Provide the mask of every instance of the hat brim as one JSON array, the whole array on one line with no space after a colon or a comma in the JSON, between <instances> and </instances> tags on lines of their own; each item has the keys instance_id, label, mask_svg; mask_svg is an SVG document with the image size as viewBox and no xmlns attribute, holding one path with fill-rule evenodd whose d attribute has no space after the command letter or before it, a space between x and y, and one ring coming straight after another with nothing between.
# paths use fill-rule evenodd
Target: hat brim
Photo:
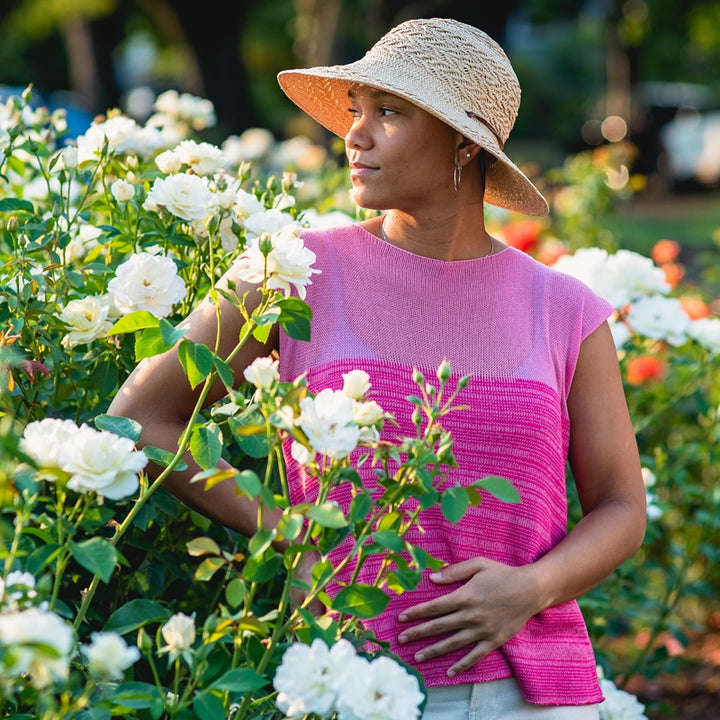
<instances>
[{"instance_id":1,"label":"hat brim","mask_svg":"<svg viewBox=\"0 0 720 720\"><path fill-rule=\"evenodd\" d=\"M344 137L351 127L352 117L348 111L348 91L352 85L361 84L381 89L408 100L452 127L498 159L487 168L486 176L485 201L498 207L531 215L546 215L549 211L547 201L531 181L507 156L500 147L497 139L484 124L461 110L450 107L442 98L434 97L432 87L421 78L408 78L396 73L390 78L381 66L367 67L363 59L351 64L287 70L278 73L278 82L290 100L324 127L340 137ZM418 89L409 92L409 87ZM435 109L442 108L442 113Z\"/></svg>"}]
</instances>

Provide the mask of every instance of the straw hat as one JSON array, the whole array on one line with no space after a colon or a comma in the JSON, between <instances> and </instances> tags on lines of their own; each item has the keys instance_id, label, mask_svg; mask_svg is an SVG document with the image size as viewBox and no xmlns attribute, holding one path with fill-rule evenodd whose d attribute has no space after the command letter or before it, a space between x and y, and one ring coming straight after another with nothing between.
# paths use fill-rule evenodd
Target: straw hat
<instances>
[{"instance_id":1,"label":"straw hat","mask_svg":"<svg viewBox=\"0 0 720 720\"><path fill-rule=\"evenodd\" d=\"M278 76L280 86L290 99L315 120L340 137L345 137L353 120L348 110L348 89L357 82L384 90L408 100L444 121L498 159L487 167L485 200L490 204L532 215L548 214L547 201L520 169L504 154L503 148L516 119L521 95L519 83L508 58L500 46L482 30L452 19L410 19L395 27L384 36L359 60L350 64L281 71Z\"/></svg>"}]
</instances>

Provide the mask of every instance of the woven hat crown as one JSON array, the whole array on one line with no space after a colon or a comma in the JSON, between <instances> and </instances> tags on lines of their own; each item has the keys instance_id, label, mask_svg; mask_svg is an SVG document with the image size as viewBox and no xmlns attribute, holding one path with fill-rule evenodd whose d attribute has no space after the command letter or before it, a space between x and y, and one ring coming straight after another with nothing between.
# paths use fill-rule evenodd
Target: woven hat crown
<instances>
[{"instance_id":1,"label":"woven hat crown","mask_svg":"<svg viewBox=\"0 0 720 720\"><path fill-rule=\"evenodd\" d=\"M415 75L421 81L425 94L431 85L435 92L459 109L480 118L498 139L501 147L507 140L517 117L521 94L519 82L508 58L498 43L481 30L453 19L411 19L395 27L379 40L366 54L362 62L380 65L393 64L399 73Z\"/></svg>"}]
</instances>

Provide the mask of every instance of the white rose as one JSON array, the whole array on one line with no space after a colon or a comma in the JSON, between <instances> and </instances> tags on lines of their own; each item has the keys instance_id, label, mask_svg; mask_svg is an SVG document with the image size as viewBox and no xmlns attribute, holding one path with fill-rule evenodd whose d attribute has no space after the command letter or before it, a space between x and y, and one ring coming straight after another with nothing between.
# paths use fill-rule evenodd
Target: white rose
<instances>
[{"instance_id":1,"label":"white rose","mask_svg":"<svg viewBox=\"0 0 720 720\"><path fill-rule=\"evenodd\" d=\"M215 173L223 167L226 163L225 157L221 149L216 146L206 142L197 143L193 140L184 140L174 149L174 153L182 163L189 166L197 175L207 175Z\"/></svg>"},{"instance_id":2,"label":"white rose","mask_svg":"<svg viewBox=\"0 0 720 720\"><path fill-rule=\"evenodd\" d=\"M167 645L165 649L170 651L181 652L190 650L195 640L196 635L195 622L193 618L182 613L177 613L170 618L161 628L161 633Z\"/></svg>"},{"instance_id":3,"label":"white rose","mask_svg":"<svg viewBox=\"0 0 720 720\"><path fill-rule=\"evenodd\" d=\"M162 146L163 140L161 134L153 128L143 127L127 116L118 115L101 122L93 123L88 129L85 134L77 138L78 162L81 164L89 160L96 160L105 143L109 154L121 153L148 156Z\"/></svg>"},{"instance_id":4,"label":"white rose","mask_svg":"<svg viewBox=\"0 0 720 720\"><path fill-rule=\"evenodd\" d=\"M113 500L118 500L132 495L138 488L138 475L148 462L144 452L135 450L133 441L110 432L96 430L84 424L72 437L72 443L60 449L58 456L60 468L69 474L68 488L81 493L94 492L103 497Z\"/></svg>"},{"instance_id":5,"label":"white rose","mask_svg":"<svg viewBox=\"0 0 720 720\"><path fill-rule=\"evenodd\" d=\"M157 317L164 317L170 314L173 305L183 299L186 291L184 282L177 274L177 267L171 259L163 256L146 253L138 253L116 268L116 276L108 283L108 290L117 309L124 314L140 310L148 311Z\"/></svg>"},{"instance_id":6,"label":"white rose","mask_svg":"<svg viewBox=\"0 0 720 720\"><path fill-rule=\"evenodd\" d=\"M89 673L94 677L101 680L110 680L122 678L124 671L140 658L140 652L138 648L133 646L128 646L124 639L118 634L114 632L94 632L91 636L91 644L83 646L83 651L87 664Z\"/></svg>"},{"instance_id":7,"label":"white rose","mask_svg":"<svg viewBox=\"0 0 720 720\"><path fill-rule=\"evenodd\" d=\"M323 455L337 459L344 458L356 448L360 437L360 430L354 421L354 401L343 392L327 388L320 391L315 398L305 397L299 402L301 413L299 419L299 424L306 436L312 448Z\"/></svg>"},{"instance_id":8,"label":"white rose","mask_svg":"<svg viewBox=\"0 0 720 720\"><path fill-rule=\"evenodd\" d=\"M640 299L633 303L627 315L626 320L631 329L638 334L654 339L665 340L671 345L680 346L687 341L691 323L689 317L678 299L661 296L648 296Z\"/></svg>"},{"instance_id":9,"label":"white rose","mask_svg":"<svg viewBox=\"0 0 720 720\"><path fill-rule=\"evenodd\" d=\"M205 179L196 175L180 173L163 178L157 178L148 194L146 202L157 206L164 207L172 214L184 220L202 220L207 216L209 208L213 205L213 196Z\"/></svg>"},{"instance_id":10,"label":"white rose","mask_svg":"<svg viewBox=\"0 0 720 720\"><path fill-rule=\"evenodd\" d=\"M16 611L25 607L29 607L33 606L37 593L35 589L36 582L34 576L27 572L17 570L9 573L4 581L0 577L0 601L6 610Z\"/></svg>"},{"instance_id":11,"label":"white rose","mask_svg":"<svg viewBox=\"0 0 720 720\"><path fill-rule=\"evenodd\" d=\"M235 202L233 206L233 211L236 218L239 222L249 217L259 213L264 213L265 209L263 203L253 194L238 188L236 193ZM285 215L285 220L289 220L289 216Z\"/></svg>"},{"instance_id":12,"label":"white rose","mask_svg":"<svg viewBox=\"0 0 720 720\"><path fill-rule=\"evenodd\" d=\"M296 233L300 230L294 226L286 226L284 230L276 233L269 239L273 247L266 256L261 252L259 239L253 239L235 263L239 278L249 283L261 283L267 276L267 288L283 291L286 297L290 295L291 286L295 286L300 298L304 299L306 295L306 285L311 284L311 276L322 271L310 267L317 257L310 249L305 247L301 237Z\"/></svg>"},{"instance_id":13,"label":"white rose","mask_svg":"<svg viewBox=\"0 0 720 720\"><path fill-rule=\"evenodd\" d=\"M357 425L361 427L369 426L373 426L380 422L384 417L384 412L380 405L375 401L357 402L356 400L354 407L354 420Z\"/></svg>"},{"instance_id":14,"label":"white rose","mask_svg":"<svg viewBox=\"0 0 720 720\"><path fill-rule=\"evenodd\" d=\"M117 179L111 186L111 191L113 196L117 202L129 202L134 196L134 186L130 183L123 179Z\"/></svg>"},{"instance_id":15,"label":"white rose","mask_svg":"<svg viewBox=\"0 0 720 720\"><path fill-rule=\"evenodd\" d=\"M61 152L61 162L64 168L69 169L73 169L77 167L78 161L78 152L76 146L66 146Z\"/></svg>"},{"instance_id":16,"label":"white rose","mask_svg":"<svg viewBox=\"0 0 720 720\"><path fill-rule=\"evenodd\" d=\"M701 345L714 354L720 354L720 318L701 318L691 322L688 332L689 336Z\"/></svg>"},{"instance_id":17,"label":"white rose","mask_svg":"<svg viewBox=\"0 0 720 720\"><path fill-rule=\"evenodd\" d=\"M213 103L209 100L186 93L179 94L176 90L167 90L157 97L154 107L157 111L170 117L185 120L194 130L200 130L215 125L216 117Z\"/></svg>"},{"instance_id":18,"label":"white rose","mask_svg":"<svg viewBox=\"0 0 720 720\"><path fill-rule=\"evenodd\" d=\"M23 451L35 461L43 469L60 469L59 455L62 449L72 444L72 441L79 429L73 421L50 418L31 422L25 427L20 444Z\"/></svg>"},{"instance_id":19,"label":"white rose","mask_svg":"<svg viewBox=\"0 0 720 720\"><path fill-rule=\"evenodd\" d=\"M292 458L300 465L307 466L311 464L314 460L316 455L315 451L306 447L301 443L295 440L293 440L291 445L290 452Z\"/></svg>"},{"instance_id":20,"label":"white rose","mask_svg":"<svg viewBox=\"0 0 720 720\"><path fill-rule=\"evenodd\" d=\"M352 644L343 638L329 648L323 640L315 639L310 646L299 643L292 644L285 652L273 680L273 684L278 693L276 700L276 706L290 718L301 718L312 713L328 717L334 710L337 693L346 673L356 666L358 659Z\"/></svg>"},{"instance_id":21,"label":"white rose","mask_svg":"<svg viewBox=\"0 0 720 720\"><path fill-rule=\"evenodd\" d=\"M251 214L243 222L248 238L251 239L266 233L273 235L283 230L289 226L295 228L295 234L298 234L302 227L300 223L293 220L289 214L274 208L267 210L263 210Z\"/></svg>"},{"instance_id":22,"label":"white rose","mask_svg":"<svg viewBox=\"0 0 720 720\"><path fill-rule=\"evenodd\" d=\"M246 380L254 385L259 389L269 389L279 381L278 361L267 357L259 357L254 360L253 363L246 368L243 373Z\"/></svg>"},{"instance_id":23,"label":"white rose","mask_svg":"<svg viewBox=\"0 0 720 720\"><path fill-rule=\"evenodd\" d=\"M62 338L62 345L68 348L87 343L105 336L113 323L107 319L111 305L108 298L104 296L87 296L87 297L70 301L61 311L59 317L62 322L70 326L70 331Z\"/></svg>"},{"instance_id":24,"label":"white rose","mask_svg":"<svg viewBox=\"0 0 720 720\"><path fill-rule=\"evenodd\" d=\"M231 216L226 216L221 219L218 230L220 235L221 243L224 250L229 253L235 250L239 243L239 238L235 233L233 226L233 220Z\"/></svg>"},{"instance_id":25,"label":"white rose","mask_svg":"<svg viewBox=\"0 0 720 720\"><path fill-rule=\"evenodd\" d=\"M605 698L603 702L598 705L600 720L646 720L646 715L644 714L645 706L639 702L635 696L625 691L618 689L612 681L602 678L600 682L602 692Z\"/></svg>"},{"instance_id":26,"label":"white rose","mask_svg":"<svg viewBox=\"0 0 720 720\"><path fill-rule=\"evenodd\" d=\"M30 608L21 612L12 612L0 614L0 643L4 651L3 661L6 671L13 676L28 674L34 686L38 688L45 688L54 681L61 681L67 678L69 669L70 657L73 647L73 632L71 626L53 612L41 610L37 608Z\"/></svg>"},{"instance_id":27,"label":"white rose","mask_svg":"<svg viewBox=\"0 0 720 720\"><path fill-rule=\"evenodd\" d=\"M356 369L342 374L343 380L343 391L350 397L356 400L362 400L370 388L369 375L367 372Z\"/></svg>"},{"instance_id":28,"label":"white rose","mask_svg":"<svg viewBox=\"0 0 720 720\"><path fill-rule=\"evenodd\" d=\"M171 150L166 150L161 153L154 159L157 166L163 173L170 174L179 172L182 166L182 160Z\"/></svg>"},{"instance_id":29,"label":"white rose","mask_svg":"<svg viewBox=\"0 0 720 720\"><path fill-rule=\"evenodd\" d=\"M415 720L420 717L420 706L424 700L417 678L389 657L380 656L370 662L358 658L352 669L352 673L347 674L340 685L336 703L338 720L385 720L389 718L396 720Z\"/></svg>"},{"instance_id":30,"label":"white rose","mask_svg":"<svg viewBox=\"0 0 720 720\"><path fill-rule=\"evenodd\" d=\"M229 136L224 142L222 147L229 159L235 164L240 164L243 162L252 162L261 159L269 153L275 142L275 138L271 132L264 128L249 128L243 132L240 136Z\"/></svg>"},{"instance_id":31,"label":"white rose","mask_svg":"<svg viewBox=\"0 0 720 720\"><path fill-rule=\"evenodd\" d=\"M65 249L65 257L68 262L81 259L91 250L99 246L98 238L102 235L102 230L96 226L86 223L81 223L77 229L77 233L68 244Z\"/></svg>"}]
</instances>

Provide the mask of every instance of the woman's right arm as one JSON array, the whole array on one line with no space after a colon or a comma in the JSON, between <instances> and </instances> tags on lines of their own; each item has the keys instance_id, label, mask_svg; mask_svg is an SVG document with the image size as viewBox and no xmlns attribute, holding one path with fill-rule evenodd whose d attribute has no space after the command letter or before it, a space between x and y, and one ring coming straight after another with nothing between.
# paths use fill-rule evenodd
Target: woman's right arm
<instances>
[{"instance_id":1,"label":"woman's right arm","mask_svg":"<svg viewBox=\"0 0 720 720\"><path fill-rule=\"evenodd\" d=\"M168 352L142 360L119 390L108 410L108 414L131 418L143 426L138 446L155 446L175 453L179 437L185 428L198 399L201 385L192 390L179 360L176 346ZM233 479L220 482L207 491L203 482L189 483L190 478L201 470L188 453L184 459L188 467L169 476L164 485L177 499L217 522L249 536L257 529L257 503L237 496ZM244 321L241 311L219 294L217 306L207 297L180 325L187 329L186 338L214 349L216 344L219 308L220 328L219 356L226 358L235 347ZM243 371L255 358L268 355L277 348L278 328L274 325L268 343L262 344L251 337L230 363L237 387L243 380ZM246 306L250 313L262 299L258 285L244 284L235 280L239 297L248 292ZM206 405L216 402L226 394L225 388L218 380L207 397ZM148 469L149 474L156 477L161 469L151 463ZM218 283L218 288L227 289L228 272ZM228 464L221 459L217 467L228 468ZM273 524L273 517L267 517L268 524Z\"/></svg>"}]
</instances>

